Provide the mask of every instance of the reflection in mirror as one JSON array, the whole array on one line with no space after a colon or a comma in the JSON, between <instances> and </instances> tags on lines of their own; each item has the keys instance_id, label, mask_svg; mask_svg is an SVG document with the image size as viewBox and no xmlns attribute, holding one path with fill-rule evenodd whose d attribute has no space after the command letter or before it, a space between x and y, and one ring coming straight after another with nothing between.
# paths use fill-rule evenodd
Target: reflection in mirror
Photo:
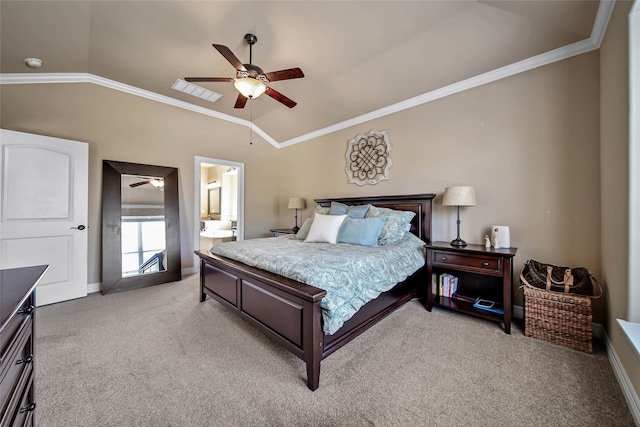
<instances>
[{"instance_id":1,"label":"reflection in mirror","mask_svg":"<svg viewBox=\"0 0 640 427\"><path fill-rule=\"evenodd\" d=\"M178 192L178 170L174 168L103 160L102 226L102 293L132 289L168 282L181 280L181 270Z\"/></svg>"},{"instance_id":2,"label":"reflection in mirror","mask_svg":"<svg viewBox=\"0 0 640 427\"><path fill-rule=\"evenodd\" d=\"M221 192L221 187L213 187L208 189L208 211L210 219L219 219L220 214Z\"/></svg>"},{"instance_id":3,"label":"reflection in mirror","mask_svg":"<svg viewBox=\"0 0 640 427\"><path fill-rule=\"evenodd\" d=\"M154 272L165 271L166 267L166 254L164 204L164 183L161 177L148 177L123 174L121 178L122 228L122 277Z\"/></svg>"}]
</instances>

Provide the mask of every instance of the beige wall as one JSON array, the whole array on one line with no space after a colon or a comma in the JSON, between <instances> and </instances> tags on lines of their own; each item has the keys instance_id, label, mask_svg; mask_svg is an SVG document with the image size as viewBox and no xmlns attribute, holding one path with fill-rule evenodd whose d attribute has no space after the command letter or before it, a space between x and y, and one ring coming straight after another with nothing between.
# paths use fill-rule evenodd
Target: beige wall
<instances>
[{"instance_id":1,"label":"beige wall","mask_svg":"<svg viewBox=\"0 0 640 427\"><path fill-rule=\"evenodd\" d=\"M565 265L589 267L594 274L600 275L599 102L598 52L593 52L486 85L356 127L288 148L284 150L288 165L281 178L281 218L286 217L286 195L300 195L309 201L319 197L387 194L438 193L434 203L433 234L435 240L451 241L456 236L456 210L441 206L441 195L447 185L474 185L478 206L461 209L461 237L470 243L484 244L483 237L493 224L511 226L511 245L519 248L515 261L516 280L521 266L529 258ZM359 186L347 183L345 156L347 141L359 134L374 129L389 129L393 161L389 180L373 185ZM310 217L313 206L301 213L303 218ZM516 304L521 304L521 293L517 292Z\"/></svg>"},{"instance_id":2,"label":"beige wall","mask_svg":"<svg viewBox=\"0 0 640 427\"><path fill-rule=\"evenodd\" d=\"M197 226L194 210L194 156L201 156L245 163L246 198L245 209L247 215L245 238L264 236L277 220L278 210L278 190L272 164L277 163L282 151L254 138L253 146L248 143L248 129L205 116L90 84L36 84L32 85L0 85L0 127L8 129L82 141L89 143L89 249L88 283L101 282L101 189L102 159L175 167L179 169L180 214L183 268L194 267L194 233Z\"/></svg>"},{"instance_id":3,"label":"beige wall","mask_svg":"<svg viewBox=\"0 0 640 427\"><path fill-rule=\"evenodd\" d=\"M640 395L640 369L637 369L638 358L614 319L619 318L627 320L629 275L628 270L630 260L628 256L629 242L629 118L629 93L628 16L632 2L617 2L600 50L601 94L601 139L602 235L602 276L607 288L605 303L608 314L604 320L612 344L637 394Z\"/></svg>"}]
</instances>

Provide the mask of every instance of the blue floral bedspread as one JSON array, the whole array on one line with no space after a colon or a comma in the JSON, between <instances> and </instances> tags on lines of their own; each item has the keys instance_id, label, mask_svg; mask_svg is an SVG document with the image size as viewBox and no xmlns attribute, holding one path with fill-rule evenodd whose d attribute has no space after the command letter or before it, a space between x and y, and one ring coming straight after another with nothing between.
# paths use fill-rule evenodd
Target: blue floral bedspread
<instances>
[{"instance_id":1,"label":"blue floral bedspread","mask_svg":"<svg viewBox=\"0 0 640 427\"><path fill-rule=\"evenodd\" d=\"M226 242L215 246L211 249L211 253L239 261L244 263L327 291L327 295L321 302L323 317L323 329L326 334L333 334L367 302L374 299L411 275L425 264L424 242L409 232L397 244L371 247L341 243L337 244L321 243L305 243L291 235L230 242Z\"/></svg>"}]
</instances>

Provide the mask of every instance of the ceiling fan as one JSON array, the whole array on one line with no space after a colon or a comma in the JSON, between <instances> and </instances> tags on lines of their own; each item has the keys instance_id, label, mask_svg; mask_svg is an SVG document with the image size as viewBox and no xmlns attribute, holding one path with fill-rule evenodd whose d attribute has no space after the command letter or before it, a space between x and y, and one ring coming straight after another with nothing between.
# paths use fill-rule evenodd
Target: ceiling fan
<instances>
[{"instance_id":1,"label":"ceiling fan","mask_svg":"<svg viewBox=\"0 0 640 427\"><path fill-rule=\"evenodd\" d=\"M234 55L228 47L216 44L211 45L220 52L231 64L236 70L236 78L214 77L184 77L187 82L233 82L236 89L240 92L233 108L244 108L247 100L259 97L263 93L264 93L292 109L297 103L287 97L269 86L269 83L275 81L301 78L305 76L300 68L294 68L272 72L264 73L262 69L252 63L252 47L257 41L257 37L252 34L246 34L245 39L250 47L250 59L249 64L242 64L238 58Z\"/></svg>"},{"instance_id":2,"label":"ceiling fan","mask_svg":"<svg viewBox=\"0 0 640 427\"><path fill-rule=\"evenodd\" d=\"M130 187L133 188L143 185L150 184L154 187L157 188L162 188L164 185L164 180L161 178L144 178L140 181L129 184Z\"/></svg>"}]
</instances>

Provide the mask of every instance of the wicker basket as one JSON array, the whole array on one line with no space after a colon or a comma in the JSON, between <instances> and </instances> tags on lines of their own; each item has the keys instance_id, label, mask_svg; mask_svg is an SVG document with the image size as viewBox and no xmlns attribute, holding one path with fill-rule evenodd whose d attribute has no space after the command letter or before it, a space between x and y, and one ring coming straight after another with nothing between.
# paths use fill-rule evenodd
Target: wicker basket
<instances>
[{"instance_id":1,"label":"wicker basket","mask_svg":"<svg viewBox=\"0 0 640 427\"><path fill-rule=\"evenodd\" d=\"M525 311L525 335L569 347L577 350L592 353L592 317L591 298L588 296L572 294L564 294L524 285Z\"/></svg>"},{"instance_id":2,"label":"wicker basket","mask_svg":"<svg viewBox=\"0 0 640 427\"><path fill-rule=\"evenodd\" d=\"M520 273L520 280L523 286L525 305L524 309L525 327L525 335L569 347L577 350L592 353L592 299L599 298L603 295L602 287L598 280L587 270L589 278L597 291L597 295L585 295L557 292L534 286L525 277L529 262L527 260ZM541 282L538 286L545 286Z\"/></svg>"}]
</instances>

